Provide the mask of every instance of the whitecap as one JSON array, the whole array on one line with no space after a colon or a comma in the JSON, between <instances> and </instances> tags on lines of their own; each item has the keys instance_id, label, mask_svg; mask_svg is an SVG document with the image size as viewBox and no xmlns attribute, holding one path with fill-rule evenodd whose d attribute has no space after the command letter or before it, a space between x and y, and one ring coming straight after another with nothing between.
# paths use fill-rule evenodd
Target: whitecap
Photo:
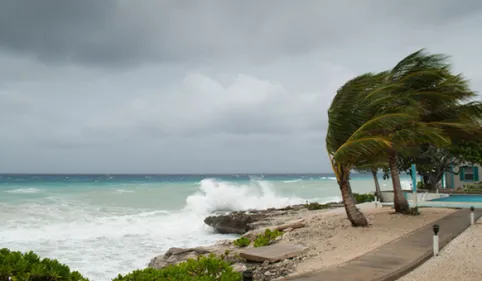
<instances>
[{"instance_id":1,"label":"whitecap","mask_svg":"<svg viewBox=\"0 0 482 281\"><path fill-rule=\"evenodd\" d=\"M294 183L304 181L301 179L295 179L293 180L287 180L283 182L285 183Z\"/></svg>"},{"instance_id":2,"label":"whitecap","mask_svg":"<svg viewBox=\"0 0 482 281\"><path fill-rule=\"evenodd\" d=\"M118 189L117 188L116 193L132 193L135 191L132 190Z\"/></svg>"},{"instance_id":3,"label":"whitecap","mask_svg":"<svg viewBox=\"0 0 482 281\"><path fill-rule=\"evenodd\" d=\"M38 193L42 191L41 189L35 188L21 188L17 189L7 190L5 192L9 193L18 194L29 194Z\"/></svg>"}]
</instances>

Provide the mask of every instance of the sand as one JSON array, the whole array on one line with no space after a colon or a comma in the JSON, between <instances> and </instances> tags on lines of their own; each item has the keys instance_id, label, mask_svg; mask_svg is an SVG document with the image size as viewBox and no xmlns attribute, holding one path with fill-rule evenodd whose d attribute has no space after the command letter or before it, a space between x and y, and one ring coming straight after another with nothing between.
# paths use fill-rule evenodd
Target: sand
<instances>
[{"instance_id":1,"label":"sand","mask_svg":"<svg viewBox=\"0 0 482 281\"><path fill-rule=\"evenodd\" d=\"M413 271L397 281L452 281L456 280L471 281L482 281L482 220L481 218L475 225L470 227L441 250L438 257L432 258Z\"/></svg>"},{"instance_id":2,"label":"sand","mask_svg":"<svg viewBox=\"0 0 482 281\"><path fill-rule=\"evenodd\" d=\"M309 211L303 214L307 226L284 235L283 242L294 243L301 243L308 247L307 257L297 265L295 274L307 272L342 263L369 252L414 230L454 212L453 209L426 208L421 210L421 216L410 216L393 214L393 208L383 207L375 208L373 203L367 203L358 205L368 219L371 226L367 228L356 228L352 227L346 216L344 208L327 211Z\"/></svg>"}]
</instances>

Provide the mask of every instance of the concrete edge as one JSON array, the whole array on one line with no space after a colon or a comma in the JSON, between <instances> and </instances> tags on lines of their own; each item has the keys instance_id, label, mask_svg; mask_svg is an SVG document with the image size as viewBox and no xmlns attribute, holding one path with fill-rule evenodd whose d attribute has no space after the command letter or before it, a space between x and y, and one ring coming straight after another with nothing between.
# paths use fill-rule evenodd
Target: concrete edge
<instances>
[{"instance_id":1,"label":"concrete edge","mask_svg":"<svg viewBox=\"0 0 482 281\"><path fill-rule=\"evenodd\" d=\"M376 281L395 281L417 268L433 257L433 250L428 250L417 259L396 271L390 273L375 280ZM452 233L444 239L439 241L439 249L441 250L447 245L454 239L471 227L470 223L467 223L466 226L458 231ZM475 221L482 216L480 213L476 215ZM443 218L439 219L442 220Z\"/></svg>"}]
</instances>

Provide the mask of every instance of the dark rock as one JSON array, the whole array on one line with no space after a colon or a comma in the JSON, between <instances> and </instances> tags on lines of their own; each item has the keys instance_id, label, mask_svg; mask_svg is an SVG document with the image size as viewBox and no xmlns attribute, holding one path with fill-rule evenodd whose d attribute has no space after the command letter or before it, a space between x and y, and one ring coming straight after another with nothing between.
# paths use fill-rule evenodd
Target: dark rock
<instances>
[{"instance_id":1,"label":"dark rock","mask_svg":"<svg viewBox=\"0 0 482 281\"><path fill-rule=\"evenodd\" d=\"M258 213L250 214L242 212L233 212L225 215L209 216L203 221L208 225L216 229L218 233L227 234L244 234L250 230L254 229L253 223L267 216Z\"/></svg>"},{"instance_id":2,"label":"dark rock","mask_svg":"<svg viewBox=\"0 0 482 281\"><path fill-rule=\"evenodd\" d=\"M194 259L201 255L210 254L212 250L204 247L188 248L179 248L173 247L168 250L164 255L157 256L152 259L151 260L148 266L154 268L160 269L172 264L177 264L185 261L190 258Z\"/></svg>"},{"instance_id":3,"label":"dark rock","mask_svg":"<svg viewBox=\"0 0 482 281\"><path fill-rule=\"evenodd\" d=\"M259 210L237 211L225 214L218 214L207 217L204 221L206 224L214 228L218 233L225 234L244 234L252 230L258 229L263 227L272 225L272 221L287 214L295 214L299 211L307 207L303 204L274 209L276 208L270 208L266 210ZM334 204L329 204L329 208L338 207L336 203ZM284 222L278 222L279 225Z\"/></svg>"}]
</instances>

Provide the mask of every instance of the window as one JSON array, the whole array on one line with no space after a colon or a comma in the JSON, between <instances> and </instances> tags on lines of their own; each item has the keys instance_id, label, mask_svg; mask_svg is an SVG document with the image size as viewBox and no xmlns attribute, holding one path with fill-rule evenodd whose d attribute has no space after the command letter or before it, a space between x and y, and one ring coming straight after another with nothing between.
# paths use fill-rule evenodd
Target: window
<instances>
[{"instance_id":1,"label":"window","mask_svg":"<svg viewBox=\"0 0 482 281\"><path fill-rule=\"evenodd\" d=\"M465 175L464 180L469 181L470 181L474 180L474 167L465 167L464 169Z\"/></svg>"},{"instance_id":2,"label":"window","mask_svg":"<svg viewBox=\"0 0 482 281\"><path fill-rule=\"evenodd\" d=\"M459 177L460 175L460 181L479 181L479 167L477 166L466 166L460 168Z\"/></svg>"}]
</instances>

